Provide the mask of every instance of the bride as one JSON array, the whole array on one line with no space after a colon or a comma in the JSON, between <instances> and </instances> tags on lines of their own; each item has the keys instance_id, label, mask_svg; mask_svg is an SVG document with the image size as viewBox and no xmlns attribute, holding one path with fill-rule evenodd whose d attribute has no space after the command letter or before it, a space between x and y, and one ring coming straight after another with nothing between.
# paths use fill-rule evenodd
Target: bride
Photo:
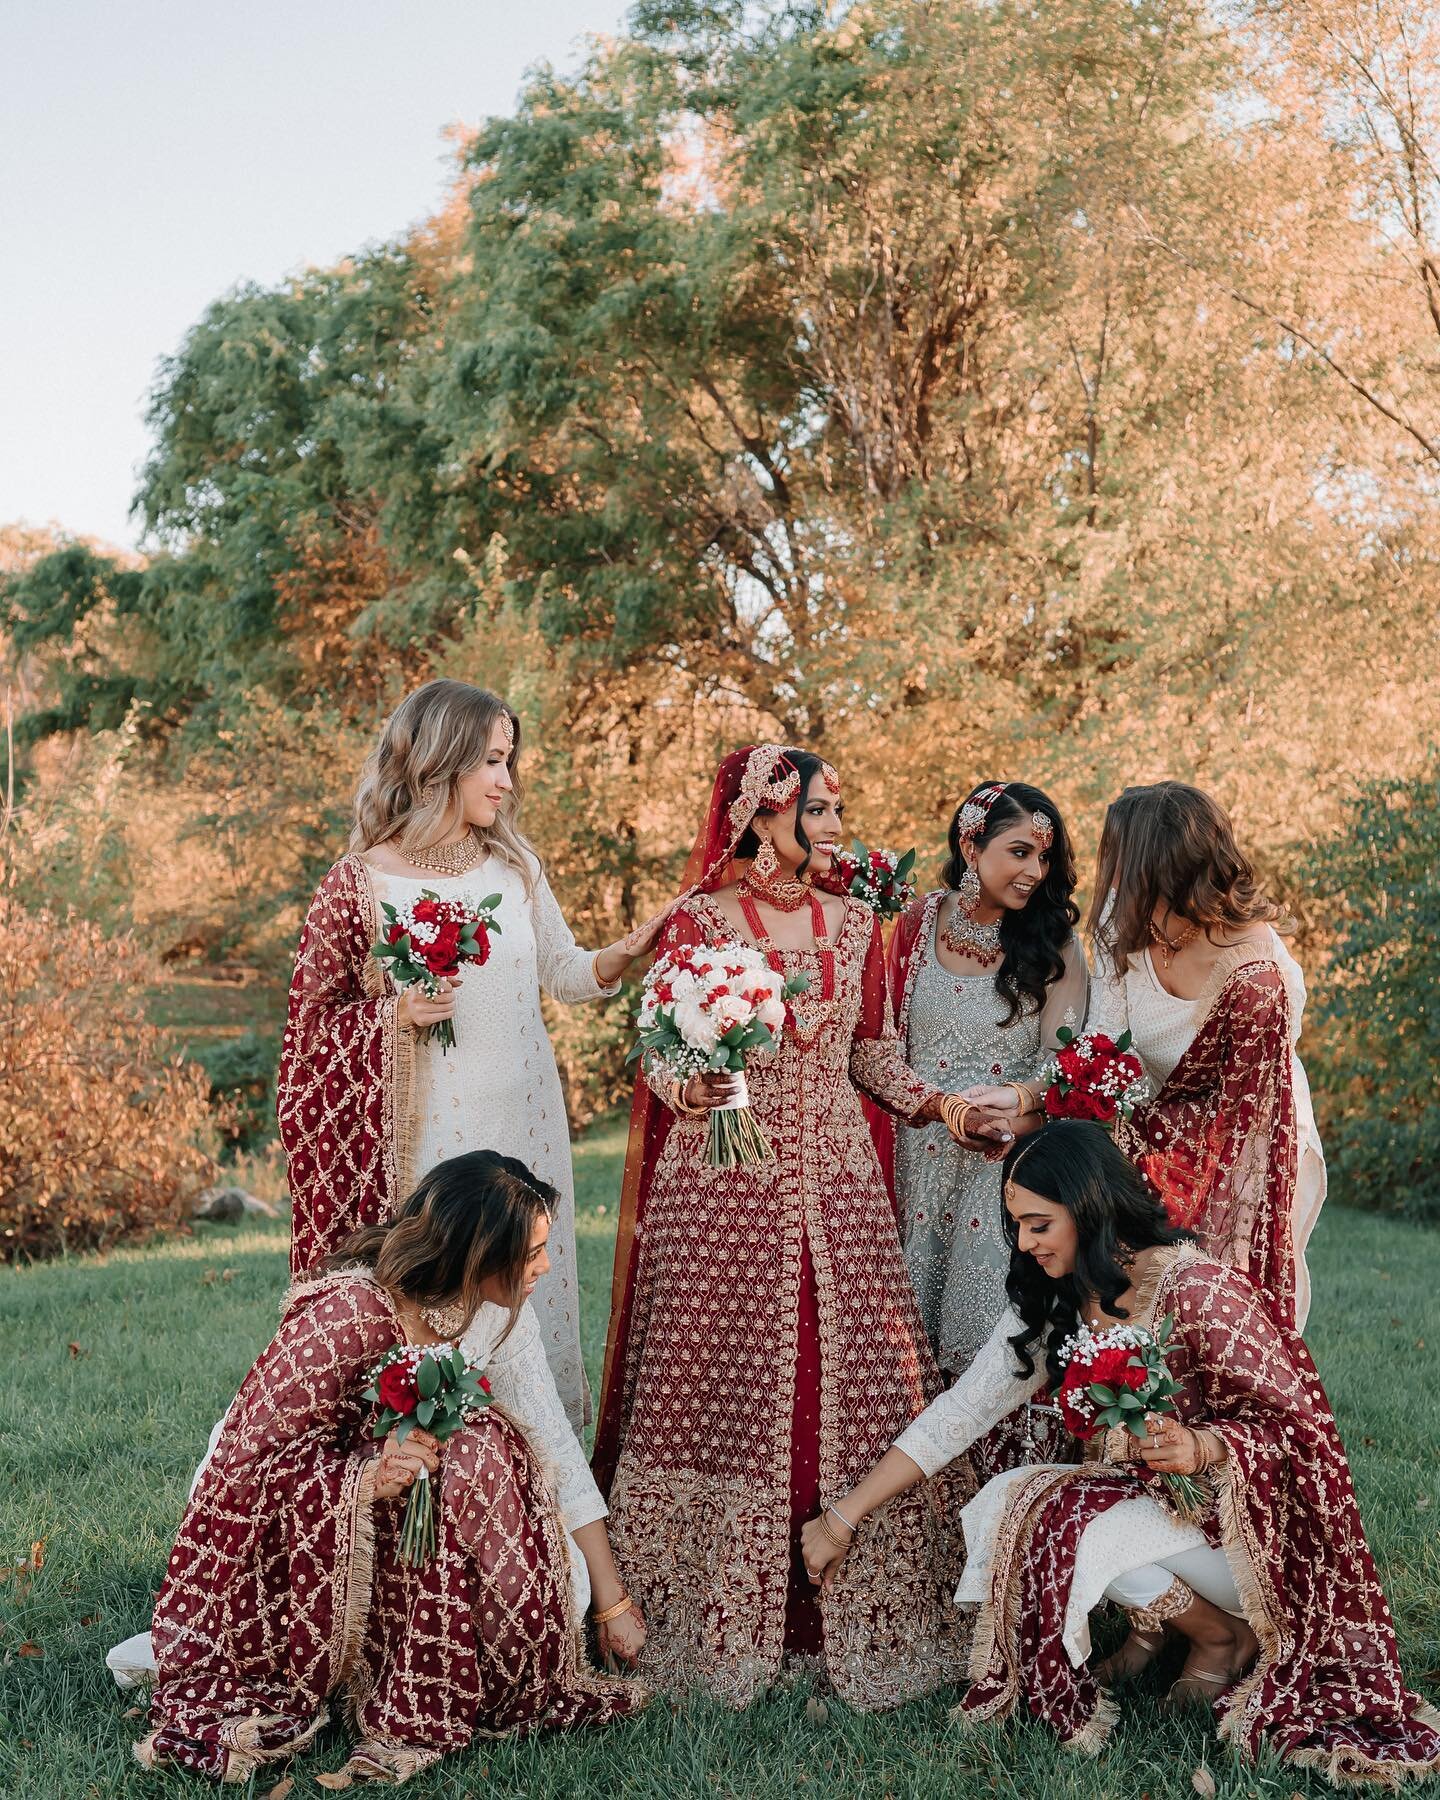
<instances>
[{"instance_id":1,"label":"bride","mask_svg":"<svg viewBox=\"0 0 1440 1800\"><path fill-rule=\"evenodd\" d=\"M814 754L773 744L740 749L722 762L688 877L700 886L675 912L660 948L750 943L784 974L809 976L775 1052L747 1070L752 1108L776 1158L723 1170L707 1161L707 1111L727 1098L730 1077L697 1076L682 1086L657 1071L637 1082L595 1462L600 1487L609 1492L615 1560L651 1626L642 1672L667 1692L702 1684L731 1705L745 1706L775 1677L786 1654L819 1661L839 1695L861 1709L892 1705L958 1679L964 1651L950 1597L958 1570L958 1510L965 1478L900 1502L872 1524L873 1564L817 1606L798 1557L798 1524L857 1475L941 1385L896 1234L894 1212L861 1107L860 1090L906 1121L922 1121L962 1106L907 1068L889 1022L879 922L860 901L817 892L803 878L812 866L823 876L843 827L839 775Z\"/></svg>"}]
</instances>

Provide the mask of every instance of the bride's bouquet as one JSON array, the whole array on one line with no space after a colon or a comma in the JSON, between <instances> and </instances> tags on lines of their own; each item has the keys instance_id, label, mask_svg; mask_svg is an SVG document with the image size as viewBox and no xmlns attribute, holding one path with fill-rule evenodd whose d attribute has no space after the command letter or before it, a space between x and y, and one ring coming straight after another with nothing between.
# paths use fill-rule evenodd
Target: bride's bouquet
<instances>
[{"instance_id":1,"label":"bride's bouquet","mask_svg":"<svg viewBox=\"0 0 1440 1800\"><path fill-rule=\"evenodd\" d=\"M1061 1047L1047 1069L1043 1106L1047 1117L1093 1121L1112 1129L1118 1116L1129 1118L1137 1106L1149 1097L1150 1087L1141 1062L1131 1049L1131 1035L1127 1030L1117 1041L1102 1033L1075 1034L1064 1026L1055 1033Z\"/></svg>"},{"instance_id":2,"label":"bride's bouquet","mask_svg":"<svg viewBox=\"0 0 1440 1800\"><path fill-rule=\"evenodd\" d=\"M435 891L423 888L419 898L400 907L382 902L385 925L380 939L370 952L387 969L399 989L419 985L432 997L440 992L439 981L454 977L465 960L483 965L490 955L491 935L501 932L496 913L502 897L498 892L476 903L465 896L441 898ZM453 1022L446 1020L420 1031L421 1043L438 1036L443 1054L456 1044Z\"/></svg>"},{"instance_id":3,"label":"bride's bouquet","mask_svg":"<svg viewBox=\"0 0 1440 1800\"><path fill-rule=\"evenodd\" d=\"M850 851L835 851L832 862L832 879L838 890L864 902L884 921L898 916L915 897L916 891L913 875L917 854L913 847L902 855L887 849L868 850L857 840Z\"/></svg>"},{"instance_id":4,"label":"bride's bouquet","mask_svg":"<svg viewBox=\"0 0 1440 1800\"><path fill-rule=\"evenodd\" d=\"M750 1109L745 1074L747 1056L774 1050L789 1016L788 1001L809 986L806 975L786 976L771 969L760 950L739 944L678 950L656 960L645 978L637 1020L638 1041L629 1059L645 1056L649 1070L684 1083L700 1072L727 1072L739 1077L735 1097L709 1112L708 1156L712 1166L727 1168L774 1159L774 1152Z\"/></svg>"},{"instance_id":5,"label":"bride's bouquet","mask_svg":"<svg viewBox=\"0 0 1440 1800\"><path fill-rule=\"evenodd\" d=\"M1168 1371L1167 1348L1174 1317L1168 1314L1152 1334L1146 1328L1121 1324L1097 1333L1082 1324L1078 1332L1061 1346L1060 1357L1066 1368L1056 1400L1064 1424L1081 1442L1118 1425L1142 1441L1148 1434L1145 1415L1171 1413L1183 1385ZM1162 1478L1183 1517L1194 1519L1204 1510L1205 1496L1191 1476L1166 1472Z\"/></svg>"}]
</instances>

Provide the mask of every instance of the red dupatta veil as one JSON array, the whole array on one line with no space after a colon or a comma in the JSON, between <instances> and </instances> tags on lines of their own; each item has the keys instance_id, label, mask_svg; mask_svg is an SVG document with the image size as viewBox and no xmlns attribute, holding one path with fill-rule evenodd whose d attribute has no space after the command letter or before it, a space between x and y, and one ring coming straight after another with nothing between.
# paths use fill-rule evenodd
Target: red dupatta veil
<instances>
[{"instance_id":1,"label":"red dupatta veil","mask_svg":"<svg viewBox=\"0 0 1440 1800\"><path fill-rule=\"evenodd\" d=\"M617 1232L610 1312L593 1465L601 1489L608 1492L619 1450L620 1373L624 1365L635 1260L635 1237L643 1219L650 1179L662 1156L674 1115L655 1095L641 1071L635 1081ZM736 849L758 811L784 812L800 798L801 781L793 750L777 743L742 746L722 759L716 774L705 820L687 860L678 907L694 893L713 893L735 881L742 871ZM657 947L657 956L698 940L697 928L682 910L676 910ZM892 1195L893 1151L888 1157L877 1136L877 1151ZM879 1120L887 1133L890 1124L878 1108L867 1108L867 1119Z\"/></svg>"}]
</instances>

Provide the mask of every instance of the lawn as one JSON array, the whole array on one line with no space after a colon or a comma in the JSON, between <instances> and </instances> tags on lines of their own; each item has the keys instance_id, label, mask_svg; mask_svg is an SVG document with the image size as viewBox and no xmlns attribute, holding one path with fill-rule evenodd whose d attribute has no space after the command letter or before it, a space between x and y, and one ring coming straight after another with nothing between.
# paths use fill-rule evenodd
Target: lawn
<instances>
[{"instance_id":1,"label":"lawn","mask_svg":"<svg viewBox=\"0 0 1440 1800\"><path fill-rule=\"evenodd\" d=\"M209 1430L271 1329L287 1270L283 1227L202 1227L191 1239L0 1274L9 1373L0 1394L0 1564L12 1565L43 1539L43 1569L0 1581L0 1794L7 1800L99 1800L208 1792L198 1778L144 1773L130 1758L140 1723L102 1665L107 1646L145 1625L193 1465ZM1072 1758L1034 1725L959 1732L947 1717L951 1695L875 1718L808 1704L805 1689L790 1687L737 1717L699 1699L654 1705L637 1723L587 1735L484 1745L411 1783L413 1800L461 1800L461 1796L738 1796L947 1800L1178 1800L1193 1795L1195 1770L1207 1766L1219 1795L1283 1799L1332 1791L1277 1764L1241 1770L1199 1721L1172 1723L1159 1715L1152 1694L1134 1694L1112 1746L1094 1763ZM1314 1348L1349 1446L1362 1506L1396 1615L1408 1674L1434 1697L1440 1692L1440 1359L1440 1233L1330 1206L1314 1242ZM607 1125L579 1146L579 1232L588 1362L598 1374L623 1135ZM293 1800L323 1795L314 1775L344 1762L344 1743L336 1730L294 1768ZM263 1796L280 1777L279 1769L252 1785Z\"/></svg>"}]
</instances>

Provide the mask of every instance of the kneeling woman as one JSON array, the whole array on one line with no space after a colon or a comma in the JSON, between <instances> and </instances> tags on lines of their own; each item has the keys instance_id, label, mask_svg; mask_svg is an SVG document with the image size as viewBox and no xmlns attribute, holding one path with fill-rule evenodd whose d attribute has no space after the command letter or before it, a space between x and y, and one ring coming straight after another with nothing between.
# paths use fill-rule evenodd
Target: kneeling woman
<instances>
[{"instance_id":1,"label":"kneeling woman","mask_svg":"<svg viewBox=\"0 0 1440 1800\"><path fill-rule=\"evenodd\" d=\"M553 1191L515 1159L480 1150L444 1161L427 1175L392 1220L357 1233L326 1274L292 1290L277 1334L244 1381L185 1513L155 1612L153 1730L136 1749L146 1766L168 1762L232 1782L305 1746L328 1719L327 1700L342 1693L361 1740L348 1765L351 1774L400 1781L479 1736L600 1721L640 1708L643 1687L596 1673L582 1653L566 1543L568 1530L586 1565L602 1652L632 1664L644 1641L644 1624L621 1589L604 1529L605 1509L564 1416L526 1298L544 1269ZM495 1403L440 1446L424 1431L377 1445L368 1434L374 1408L361 1397L370 1370L393 1345L449 1342L461 1334L472 1361L485 1364ZM396 1554L407 1493L419 1477L435 1478L437 1554L420 1567L404 1567Z\"/></svg>"},{"instance_id":2,"label":"kneeling woman","mask_svg":"<svg viewBox=\"0 0 1440 1800\"><path fill-rule=\"evenodd\" d=\"M970 1560L957 1598L981 1605L963 1713L975 1719L1005 1717L1025 1705L1073 1747L1094 1753L1116 1718L1107 1683L1137 1671L1159 1650L1167 1624L1188 1641L1189 1656L1171 1701L1215 1703L1222 1735L1253 1756L1263 1743L1337 1782L1390 1784L1440 1768L1440 1717L1402 1684L1391 1617L1368 1549L1343 1448L1310 1355L1300 1337L1278 1325L1250 1281L1205 1256L1177 1230L1100 1126L1061 1121L1020 1142L1005 1160L1004 1197L1011 1246L1010 1308L969 1371L918 1417L871 1473L802 1531L805 1560L815 1579L831 1582L854 1537L856 1557L867 1551L866 1515L949 1463L1042 1384L1060 1385L1064 1343L1081 1327L1125 1323L1152 1331L1170 1315L1169 1367L1184 1389L1134 1460L1123 1427L1088 1443L1083 1465L1017 1468L993 1479L963 1513ZM1088 1614L1105 1597L1128 1610L1132 1633L1113 1658L1091 1670ZM1157 1473L1194 1474L1207 1500L1196 1522L1178 1518Z\"/></svg>"}]
</instances>

